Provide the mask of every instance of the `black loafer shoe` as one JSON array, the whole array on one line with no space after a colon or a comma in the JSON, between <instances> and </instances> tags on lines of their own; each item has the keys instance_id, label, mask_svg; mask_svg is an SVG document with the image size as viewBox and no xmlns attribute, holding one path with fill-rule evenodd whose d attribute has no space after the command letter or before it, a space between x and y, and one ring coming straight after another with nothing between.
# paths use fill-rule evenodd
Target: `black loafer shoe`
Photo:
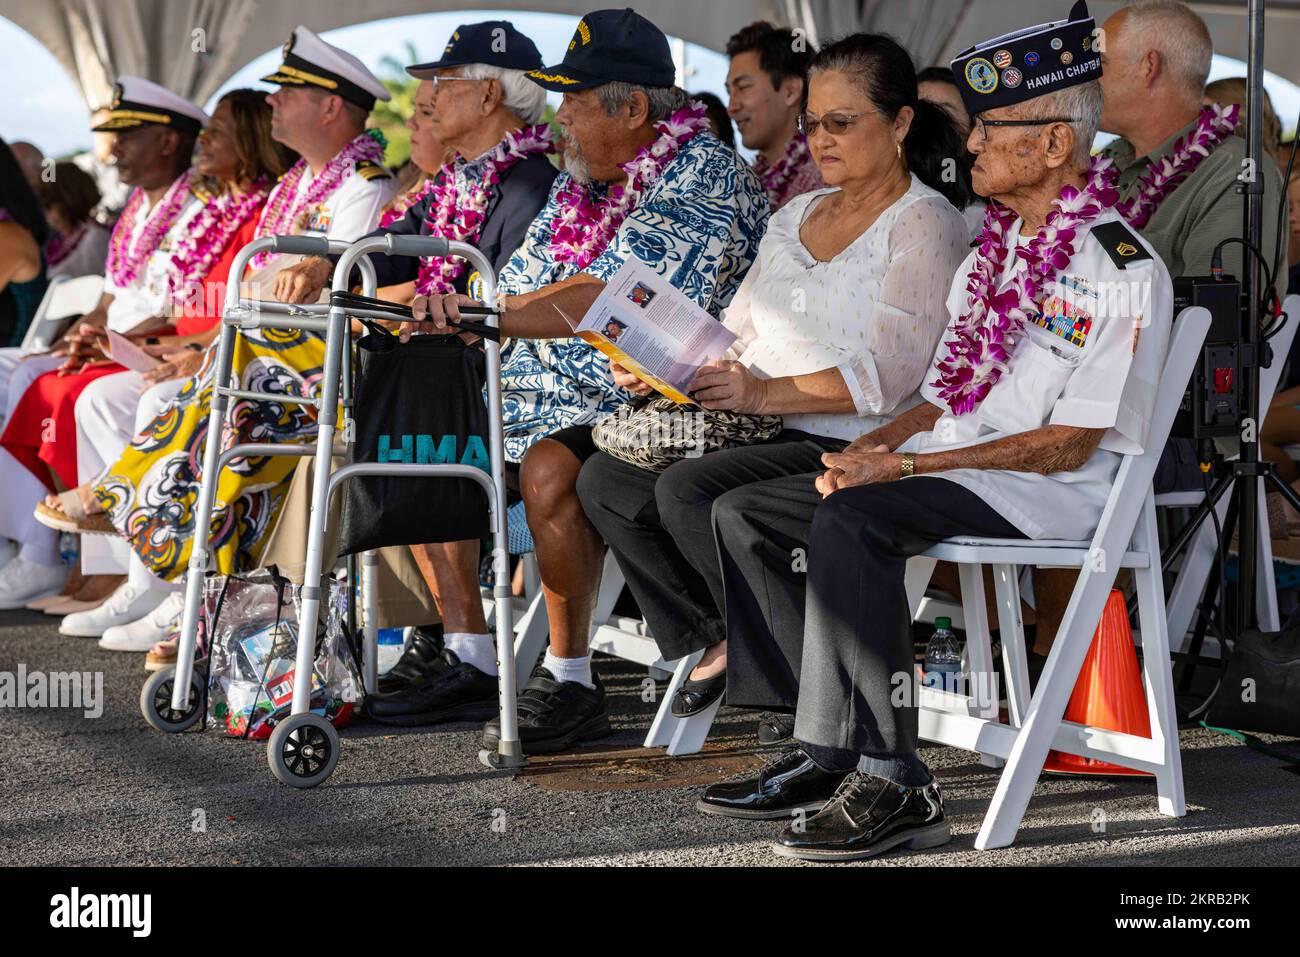
<instances>
[{"instance_id":1,"label":"black loafer shoe","mask_svg":"<svg viewBox=\"0 0 1300 957\"><path fill-rule=\"evenodd\" d=\"M398 691L370 696L367 700L366 709L370 717L382 723L409 726L458 721L482 721L491 716L497 708L497 679L462 661L451 650L445 650L430 665L425 675Z\"/></svg>"},{"instance_id":2,"label":"black loafer shoe","mask_svg":"<svg viewBox=\"0 0 1300 957\"><path fill-rule=\"evenodd\" d=\"M790 816L800 810L810 813L819 811L832 796L849 772L826 772L813 762L801 748L792 748L768 762L754 775L738 780L709 785L694 806L703 813L747 819L776 819Z\"/></svg>"},{"instance_id":3,"label":"black loafer shoe","mask_svg":"<svg viewBox=\"0 0 1300 957\"><path fill-rule=\"evenodd\" d=\"M872 857L899 846L921 849L944 845L952 838L939 789L933 781L922 787L904 787L855 769L848 775L830 800L820 812L795 826L786 826L772 848L779 856L816 861L846 861Z\"/></svg>"},{"instance_id":4,"label":"black loafer shoe","mask_svg":"<svg viewBox=\"0 0 1300 957\"><path fill-rule=\"evenodd\" d=\"M688 717L699 713L707 709L723 696L726 686L726 669L712 677L700 680L687 679L677 690L671 704L671 713L676 717Z\"/></svg>"},{"instance_id":5,"label":"black loafer shoe","mask_svg":"<svg viewBox=\"0 0 1300 957\"><path fill-rule=\"evenodd\" d=\"M791 714L764 712L760 716L757 733L759 743L763 745L775 744L793 737L795 716Z\"/></svg>"},{"instance_id":6,"label":"black loafer shoe","mask_svg":"<svg viewBox=\"0 0 1300 957\"><path fill-rule=\"evenodd\" d=\"M377 691L384 694L402 689L425 676L441 657L440 625L415 629L410 643L396 663L386 672L378 678Z\"/></svg>"},{"instance_id":7,"label":"black loafer shoe","mask_svg":"<svg viewBox=\"0 0 1300 957\"><path fill-rule=\"evenodd\" d=\"M517 714L521 746L525 754L546 754L562 752L575 743L601 738L611 734L605 692L598 678L593 674L594 689L577 682L560 682L545 668L539 665L519 694L517 701ZM491 751L496 749L500 739L500 720L498 715L486 724L483 734L483 746Z\"/></svg>"}]
</instances>

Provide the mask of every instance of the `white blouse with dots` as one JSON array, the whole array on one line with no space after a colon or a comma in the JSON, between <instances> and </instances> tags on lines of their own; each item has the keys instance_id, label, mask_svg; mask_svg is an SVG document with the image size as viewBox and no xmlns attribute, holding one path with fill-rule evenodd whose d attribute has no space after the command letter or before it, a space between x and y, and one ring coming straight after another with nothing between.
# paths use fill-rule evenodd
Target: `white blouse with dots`
<instances>
[{"instance_id":1,"label":"white blouse with dots","mask_svg":"<svg viewBox=\"0 0 1300 957\"><path fill-rule=\"evenodd\" d=\"M962 215L947 199L912 176L909 189L851 244L829 261L817 261L799 239L799 228L820 199L836 190L822 189L796 197L770 219L756 259L722 319L738 339L726 357L738 360L760 378L801 375L836 367L840 372L856 407L853 413L783 414L785 427L827 437L851 440L874 429L921 401L918 392L949 319L945 301L955 272L969 251L968 232Z\"/></svg>"}]
</instances>

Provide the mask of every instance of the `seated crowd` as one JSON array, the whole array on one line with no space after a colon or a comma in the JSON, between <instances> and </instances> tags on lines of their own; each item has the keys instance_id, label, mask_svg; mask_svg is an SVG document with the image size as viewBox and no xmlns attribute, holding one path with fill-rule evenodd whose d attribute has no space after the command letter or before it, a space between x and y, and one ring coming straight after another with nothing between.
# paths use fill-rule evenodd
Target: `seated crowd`
<instances>
[{"instance_id":1,"label":"seated crowd","mask_svg":"<svg viewBox=\"0 0 1300 957\"><path fill-rule=\"evenodd\" d=\"M533 42L504 20L461 25L436 61L417 64L410 167L395 178L367 115L389 93L359 60L300 26L289 39L270 94L234 89L211 114L148 80L123 76L97 130L111 133L117 175L132 191L109 238L96 244L95 181L60 163L53 190L29 184L16 154L0 143L0 442L0 609L36 608L61 617L60 633L146 656L151 669L173 662L212 392L221 301L236 252L260 236L433 235L477 245L499 274L507 492L526 512L549 621L549 646L518 699L524 753L552 753L610 733L608 706L587 645L607 547L665 660L703 653L670 704L675 716L693 716L719 701L761 712L759 739L786 747L756 775L707 787L696 806L707 813L779 820L802 808L811 816L776 839L778 854L839 860L949 840L941 793L918 753L918 711L890 701L896 674L914 674L915 656L903 580L906 559L955 534L1055 540L1091 538L1123 456L1143 451L1172 323L1172 275L1207 274L1214 245L1241 224L1235 178L1243 153L1235 108L1204 99L1212 49L1204 22L1177 0L1137 0L1106 20L1104 51L1082 2L1067 18L971 48L946 67L921 70L891 37L859 33L807 50L789 29L752 23L729 41L728 104L700 102L678 87L667 37L632 9L586 14L559 65L546 66ZM707 420L749 429L725 448L667 462L632 461L597 446L595 424L652 400L654 389L571 333L614 274L634 256L736 335L728 354L700 368L688 390ZM442 627L419 631L365 708L371 719L399 725L486 720L484 746L497 745L497 659L480 595L480 541L410 546ZM303 494L298 459L271 456L222 472L212 523L210 572L227 575L302 559L276 535ZM445 334L481 291L463 259L372 256L381 297L413 306L401 335ZM309 332L250 330L239 338L234 366L241 389L308 395L321 381L325 343ZM105 275L103 298L46 354L18 348L49 274L74 255ZM333 260L261 254L245 278L265 299L314 304L332 281ZM305 442L317 432L310 405L242 403L223 442ZM1035 576L1039 668L1074 582L1062 572ZM1194 452L1171 440L1156 479L1161 488L1200 487ZM108 357L106 334L126 335L162 363L142 375ZM1265 162L1265 236L1274 236L1282 175ZM60 532L81 536L80 563L70 571L60 559ZM1106 288L1140 289L1124 310L1107 309ZM547 90L563 94L553 130L541 121ZM1223 249L1224 270L1240 274L1241 246ZM1100 130L1119 137L1093 156ZM1164 159L1173 175L1148 175Z\"/></svg>"}]
</instances>

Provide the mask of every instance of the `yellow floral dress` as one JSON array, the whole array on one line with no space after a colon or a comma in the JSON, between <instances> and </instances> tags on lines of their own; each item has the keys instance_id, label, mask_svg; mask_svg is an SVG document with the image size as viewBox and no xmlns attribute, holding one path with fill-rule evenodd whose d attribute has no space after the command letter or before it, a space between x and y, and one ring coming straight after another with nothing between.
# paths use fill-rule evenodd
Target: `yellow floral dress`
<instances>
[{"instance_id":1,"label":"yellow floral dress","mask_svg":"<svg viewBox=\"0 0 1300 957\"><path fill-rule=\"evenodd\" d=\"M110 518L151 572L173 582L184 577L192 549L203 456L213 386L216 342L208 350L204 366L102 476L93 491ZM254 568L283 503L298 457L235 458L221 473L214 504L209 549L213 557L208 569L224 575ZM323 372L324 341L309 334L290 330L255 330L238 336L232 368L239 374L239 389L286 395L318 395ZM222 438L222 451L241 443L311 443L316 435L316 409L302 404L235 399Z\"/></svg>"}]
</instances>

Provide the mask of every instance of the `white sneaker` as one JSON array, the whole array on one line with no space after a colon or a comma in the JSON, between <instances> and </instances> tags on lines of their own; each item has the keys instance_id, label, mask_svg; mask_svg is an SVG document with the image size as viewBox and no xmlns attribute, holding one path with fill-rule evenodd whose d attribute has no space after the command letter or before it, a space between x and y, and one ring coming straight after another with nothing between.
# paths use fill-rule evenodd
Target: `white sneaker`
<instances>
[{"instance_id":1,"label":"white sneaker","mask_svg":"<svg viewBox=\"0 0 1300 957\"><path fill-rule=\"evenodd\" d=\"M141 589L125 581L109 597L104 603L90 610L69 614L63 618L59 630L62 635L75 637L100 638L111 627L129 624L140 619L158 607L171 593L164 589Z\"/></svg>"},{"instance_id":2,"label":"white sneaker","mask_svg":"<svg viewBox=\"0 0 1300 957\"><path fill-rule=\"evenodd\" d=\"M28 561L20 555L0 568L0 610L22 609L29 601L58 593L66 583L68 571L65 565L47 566Z\"/></svg>"},{"instance_id":3,"label":"white sneaker","mask_svg":"<svg viewBox=\"0 0 1300 957\"><path fill-rule=\"evenodd\" d=\"M100 648L112 651L147 652L158 642L166 639L178 623L184 608L184 592L171 592L153 611L137 621L107 628L98 642Z\"/></svg>"}]
</instances>

